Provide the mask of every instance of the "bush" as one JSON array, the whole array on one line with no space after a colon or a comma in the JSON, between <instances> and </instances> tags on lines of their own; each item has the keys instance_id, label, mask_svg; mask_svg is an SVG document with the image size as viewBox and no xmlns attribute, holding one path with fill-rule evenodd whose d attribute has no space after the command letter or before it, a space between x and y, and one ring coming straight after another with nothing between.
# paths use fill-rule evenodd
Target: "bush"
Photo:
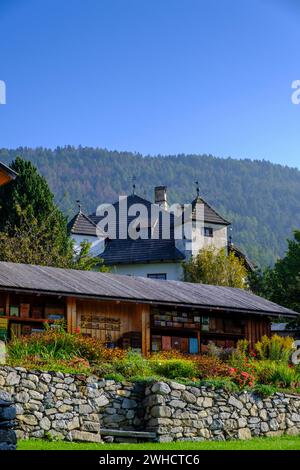
<instances>
[{"instance_id":1,"label":"bush","mask_svg":"<svg viewBox=\"0 0 300 470\"><path fill-rule=\"evenodd\" d=\"M231 367L229 368L229 372L231 376L233 381L241 388L248 387L253 387L255 382L255 368L253 362L246 357L243 353L237 349L231 357L230 362Z\"/></svg>"},{"instance_id":2,"label":"bush","mask_svg":"<svg viewBox=\"0 0 300 470\"><path fill-rule=\"evenodd\" d=\"M278 335L274 335L270 338L264 335L261 340L262 341L257 342L254 347L257 354L258 359L263 360L270 360L283 362L288 363L291 355L294 350L293 345L294 339L290 337L281 337Z\"/></svg>"},{"instance_id":3,"label":"bush","mask_svg":"<svg viewBox=\"0 0 300 470\"><path fill-rule=\"evenodd\" d=\"M161 351L153 353L152 352L151 359L158 360L164 360L183 359L187 359L187 354L184 354L179 351L175 350L172 350L168 351Z\"/></svg>"},{"instance_id":4,"label":"bush","mask_svg":"<svg viewBox=\"0 0 300 470\"><path fill-rule=\"evenodd\" d=\"M277 390L277 388L271 385L257 384L254 388L254 392L263 397L267 397L273 395Z\"/></svg>"},{"instance_id":5,"label":"bush","mask_svg":"<svg viewBox=\"0 0 300 470\"><path fill-rule=\"evenodd\" d=\"M111 373L106 375L105 374L104 379L109 380L114 380L116 382L121 382L125 381L125 377L120 374L115 373Z\"/></svg>"},{"instance_id":6,"label":"bush","mask_svg":"<svg viewBox=\"0 0 300 470\"><path fill-rule=\"evenodd\" d=\"M8 343L8 357L9 361L23 361L30 357L39 360L69 360L75 357L79 357L84 359L90 363L112 362L116 360L124 358L126 353L122 350L118 349L106 349L101 342L94 338L88 337L78 334L71 334L66 332L63 327L52 329L48 327L45 332L34 334L30 336L24 336L19 338L15 337Z\"/></svg>"},{"instance_id":7,"label":"bush","mask_svg":"<svg viewBox=\"0 0 300 470\"><path fill-rule=\"evenodd\" d=\"M257 381L262 384L269 385L273 385L277 387L284 388L296 388L300 386L300 375L296 368L283 363L278 363L274 361L257 361L255 364L255 369Z\"/></svg>"},{"instance_id":8,"label":"bush","mask_svg":"<svg viewBox=\"0 0 300 470\"><path fill-rule=\"evenodd\" d=\"M197 374L200 378L217 377L226 377L229 373L229 366L216 357L206 356L199 356L194 359L195 364L197 369Z\"/></svg>"},{"instance_id":9,"label":"bush","mask_svg":"<svg viewBox=\"0 0 300 470\"><path fill-rule=\"evenodd\" d=\"M200 381L199 385L203 386L212 387L213 387L217 389L223 389L229 392L235 392L239 391L239 389L238 385L233 382L230 378L220 377L219 378L209 379L207 379Z\"/></svg>"},{"instance_id":10,"label":"bush","mask_svg":"<svg viewBox=\"0 0 300 470\"><path fill-rule=\"evenodd\" d=\"M171 379L184 378L193 378L197 376L197 370L195 362L191 360L185 359L175 359L171 360L160 360L162 361L155 360L151 360L151 367L154 373L158 374L159 376L164 377Z\"/></svg>"},{"instance_id":11,"label":"bush","mask_svg":"<svg viewBox=\"0 0 300 470\"><path fill-rule=\"evenodd\" d=\"M136 376L141 376L148 377L153 374L152 370L150 366L150 361L142 357L140 354L128 351L125 356L121 359L113 363L115 372L122 375L127 379Z\"/></svg>"}]
</instances>

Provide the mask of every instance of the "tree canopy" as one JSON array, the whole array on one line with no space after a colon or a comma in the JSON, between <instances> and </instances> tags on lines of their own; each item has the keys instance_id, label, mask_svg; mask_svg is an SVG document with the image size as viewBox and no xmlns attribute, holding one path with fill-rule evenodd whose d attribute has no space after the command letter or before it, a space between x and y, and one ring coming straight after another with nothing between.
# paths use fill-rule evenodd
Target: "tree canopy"
<instances>
[{"instance_id":1,"label":"tree canopy","mask_svg":"<svg viewBox=\"0 0 300 470\"><path fill-rule=\"evenodd\" d=\"M242 261L232 253L227 254L226 250L224 249L219 250L213 247L208 247L200 250L197 255L192 257L189 261L183 263L184 273L184 281L191 282L225 286L234 287L245 289L247 286L247 271Z\"/></svg>"},{"instance_id":2,"label":"tree canopy","mask_svg":"<svg viewBox=\"0 0 300 470\"><path fill-rule=\"evenodd\" d=\"M296 230L294 233L294 239L288 240L288 248L284 257L276 262L274 267L254 274L250 279L251 288L254 292L282 305L294 310L300 312L300 230Z\"/></svg>"},{"instance_id":3,"label":"tree canopy","mask_svg":"<svg viewBox=\"0 0 300 470\"><path fill-rule=\"evenodd\" d=\"M73 243L68 234L66 218L56 204L52 193L44 177L40 176L37 170L32 163L17 157L11 166L18 174L16 179L4 187L0 187L0 260L19 263L34 264L87 270L96 268L104 270L101 260L89 257L89 243L83 242L79 253L74 257Z\"/></svg>"}]
</instances>

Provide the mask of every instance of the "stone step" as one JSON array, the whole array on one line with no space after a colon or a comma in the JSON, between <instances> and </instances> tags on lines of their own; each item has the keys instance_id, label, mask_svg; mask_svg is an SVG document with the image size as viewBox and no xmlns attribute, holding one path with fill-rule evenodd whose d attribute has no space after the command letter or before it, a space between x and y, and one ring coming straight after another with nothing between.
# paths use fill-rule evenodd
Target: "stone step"
<instances>
[{"instance_id":1,"label":"stone step","mask_svg":"<svg viewBox=\"0 0 300 470\"><path fill-rule=\"evenodd\" d=\"M101 428L100 430L101 436L109 436L122 437L141 438L152 439L156 439L157 435L153 432L140 431L124 430L115 429Z\"/></svg>"}]
</instances>

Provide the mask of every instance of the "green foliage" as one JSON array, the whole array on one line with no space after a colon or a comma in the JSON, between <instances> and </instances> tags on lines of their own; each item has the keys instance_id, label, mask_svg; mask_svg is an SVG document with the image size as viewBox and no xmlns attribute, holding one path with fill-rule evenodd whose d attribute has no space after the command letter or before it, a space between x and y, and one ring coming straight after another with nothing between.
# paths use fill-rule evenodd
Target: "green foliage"
<instances>
[{"instance_id":1,"label":"green foliage","mask_svg":"<svg viewBox=\"0 0 300 470\"><path fill-rule=\"evenodd\" d=\"M271 385L260 384L256 384L253 389L254 392L263 397L267 397L273 395L277 390L277 388L275 386Z\"/></svg>"},{"instance_id":2,"label":"green foliage","mask_svg":"<svg viewBox=\"0 0 300 470\"><path fill-rule=\"evenodd\" d=\"M18 338L14 337L8 344L7 351L8 364L14 367L19 366L32 369L59 371L67 373L96 374L101 377L118 381L135 381L150 382L154 380L168 379L187 384L201 385L203 382L219 387L223 386L232 391L244 389L259 384L297 391L300 386L300 366L289 366L283 361L249 359L244 353L246 342L240 343L240 349L236 349L226 362L214 356L190 356L180 357L175 350L173 359L171 353L154 355L149 358L142 357L139 353L117 349L107 349L99 340L77 334L71 334L66 332L63 324L57 323L55 330L47 326L45 332Z\"/></svg>"},{"instance_id":3,"label":"green foliage","mask_svg":"<svg viewBox=\"0 0 300 470\"><path fill-rule=\"evenodd\" d=\"M204 356L199 356L195 359L195 363L197 371L197 376L204 379L205 378L223 377L228 376L229 372L229 368L227 364L221 361L218 357L206 356L202 355Z\"/></svg>"},{"instance_id":4,"label":"green foliage","mask_svg":"<svg viewBox=\"0 0 300 470\"><path fill-rule=\"evenodd\" d=\"M154 360L151 360L151 367L154 372L158 375L169 379L188 378L192 378L196 377L197 371L194 361L185 359L171 359L169 360L162 360L158 361Z\"/></svg>"},{"instance_id":5,"label":"green foliage","mask_svg":"<svg viewBox=\"0 0 300 470\"><path fill-rule=\"evenodd\" d=\"M117 361L114 365L115 370L117 374L120 374L128 379L129 379L135 376L139 376L148 377L153 374L151 367L148 360L144 358L139 354L134 352L129 351L124 358Z\"/></svg>"},{"instance_id":6,"label":"green foliage","mask_svg":"<svg viewBox=\"0 0 300 470\"><path fill-rule=\"evenodd\" d=\"M112 372L110 373L104 374L103 377L107 380L114 380L116 382L122 382L126 380L124 376L120 374ZM99 375L102 376L102 374Z\"/></svg>"},{"instance_id":7,"label":"green foliage","mask_svg":"<svg viewBox=\"0 0 300 470\"><path fill-rule=\"evenodd\" d=\"M296 368L283 363L279 363L275 361L255 361L255 371L257 382L262 384L269 385L273 385L277 387L284 388L294 388L299 387L300 381L300 375Z\"/></svg>"},{"instance_id":8,"label":"green foliage","mask_svg":"<svg viewBox=\"0 0 300 470\"><path fill-rule=\"evenodd\" d=\"M89 271L90 270L102 272L108 272L110 269L103 264L103 260L98 257L94 257L89 254L90 253L91 243L86 241L82 241L80 245L80 250L70 262L70 268L75 269L81 270L85 270Z\"/></svg>"},{"instance_id":9,"label":"green foliage","mask_svg":"<svg viewBox=\"0 0 300 470\"><path fill-rule=\"evenodd\" d=\"M184 280L188 282L196 282L215 285L234 287L245 289L247 286L246 282L247 276L247 271L242 261L236 257L233 253L227 254L225 249L218 250L214 247L211 247L200 249L197 255L193 257L187 262L183 262L184 276Z\"/></svg>"},{"instance_id":10,"label":"green foliage","mask_svg":"<svg viewBox=\"0 0 300 470\"><path fill-rule=\"evenodd\" d=\"M273 268L269 268L262 272L261 271L253 274L250 280L250 285L252 290L259 295L261 295L275 302L299 312L300 312L300 231L297 229L294 233L294 240L288 240L288 248L284 257L278 260ZM291 321L291 326L299 325L299 319Z\"/></svg>"},{"instance_id":11,"label":"green foliage","mask_svg":"<svg viewBox=\"0 0 300 470\"><path fill-rule=\"evenodd\" d=\"M67 233L67 221L60 210L56 205L52 194L45 179L38 172L31 162L23 160L18 156L11 166L18 174L17 178L9 184L0 188L0 229L2 233L1 242L1 260L25 262L40 260L40 264L60 265L63 260L72 260L72 244ZM21 244L15 255L13 250L18 248ZM8 243L8 250L5 249Z\"/></svg>"},{"instance_id":12,"label":"green foliage","mask_svg":"<svg viewBox=\"0 0 300 470\"><path fill-rule=\"evenodd\" d=\"M222 377L214 377L216 378L207 379L203 380L198 384L202 386L212 387L216 389L223 389L229 392L235 392L239 391L239 389L238 385L233 382L230 378Z\"/></svg>"},{"instance_id":13,"label":"green foliage","mask_svg":"<svg viewBox=\"0 0 300 470\"><path fill-rule=\"evenodd\" d=\"M101 260L89 256L90 243L82 242L80 251L74 258L73 251L73 242L67 232L67 220L54 201L54 197L49 188L45 178L39 175L37 169L29 162L17 157L11 166L18 174L17 178L9 184L0 188L0 261L60 267L87 270L96 269L102 271L107 271Z\"/></svg>"},{"instance_id":14,"label":"green foliage","mask_svg":"<svg viewBox=\"0 0 300 470\"><path fill-rule=\"evenodd\" d=\"M290 337L281 337L277 335L273 335L272 337L263 336L262 339L255 344L255 349L257 353L258 358L262 360L270 360L283 362L287 363L290 359L291 355L294 350L293 343L294 343L294 339Z\"/></svg>"},{"instance_id":15,"label":"green foliage","mask_svg":"<svg viewBox=\"0 0 300 470\"><path fill-rule=\"evenodd\" d=\"M74 214L76 199L81 200L87 212L93 212L101 202L114 202L120 194L127 194L131 192L131 180L134 173L137 178L137 193L153 200L153 187L159 184L167 184L170 203L176 202L189 203L196 195L192 184L196 174L199 181L202 195L223 215L233 223L233 238L235 243L246 252L252 261L263 266L273 264L286 250L286 238L291 236L293 227L300 227L300 201L299 197L300 177L299 170L262 161L216 158L210 155L183 155L144 157L138 154L95 148L65 146L53 150L42 148L33 149L21 148L14 150L0 149L0 160L8 164L18 156L31 161L46 178L61 208L69 218Z\"/></svg>"}]
</instances>

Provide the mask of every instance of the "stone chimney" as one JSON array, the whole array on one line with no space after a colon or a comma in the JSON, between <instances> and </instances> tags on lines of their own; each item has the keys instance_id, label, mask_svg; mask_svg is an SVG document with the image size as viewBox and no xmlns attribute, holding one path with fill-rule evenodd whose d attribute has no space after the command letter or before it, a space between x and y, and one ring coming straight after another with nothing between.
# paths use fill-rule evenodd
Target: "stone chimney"
<instances>
[{"instance_id":1,"label":"stone chimney","mask_svg":"<svg viewBox=\"0 0 300 470\"><path fill-rule=\"evenodd\" d=\"M157 204L162 208L166 210L168 209L167 196L167 187L165 186L159 186L155 187L155 204Z\"/></svg>"}]
</instances>

